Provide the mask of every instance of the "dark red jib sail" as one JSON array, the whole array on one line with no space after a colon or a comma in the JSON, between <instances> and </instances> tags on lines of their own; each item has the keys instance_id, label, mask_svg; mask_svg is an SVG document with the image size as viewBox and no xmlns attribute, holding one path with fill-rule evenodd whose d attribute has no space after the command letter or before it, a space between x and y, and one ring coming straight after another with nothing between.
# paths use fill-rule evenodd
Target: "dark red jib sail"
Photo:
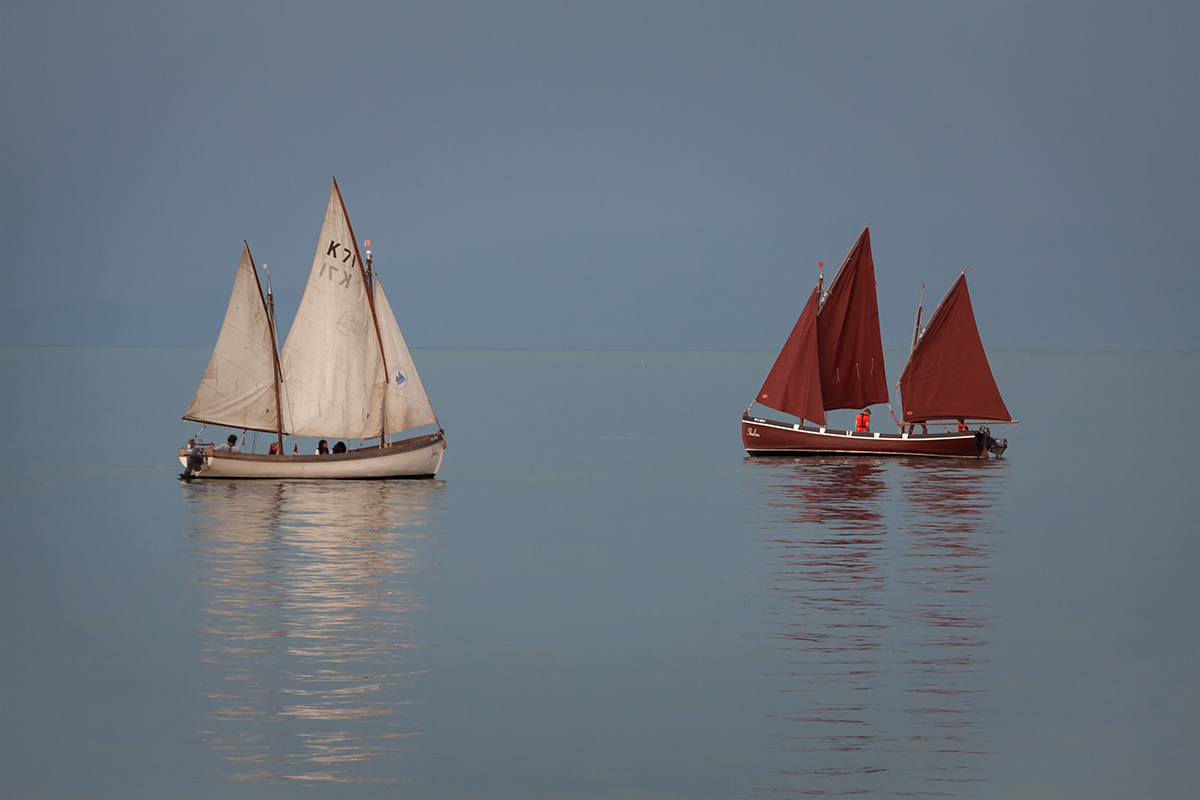
<instances>
[{"instance_id":1,"label":"dark red jib sail","mask_svg":"<svg viewBox=\"0 0 1200 800\"><path fill-rule=\"evenodd\" d=\"M997 388L978 332L964 272L938 307L912 353L899 381L905 422L954 419L958 418L989 421L1010 421L1011 417Z\"/></svg>"},{"instance_id":2,"label":"dark red jib sail","mask_svg":"<svg viewBox=\"0 0 1200 800\"><path fill-rule=\"evenodd\" d=\"M818 366L816 324L817 316L818 292L815 288L761 389L756 401L763 405L823 425L825 420Z\"/></svg>"},{"instance_id":3,"label":"dark red jib sail","mask_svg":"<svg viewBox=\"0 0 1200 800\"><path fill-rule=\"evenodd\" d=\"M889 395L884 365L869 228L865 228L835 278L818 314L816 324L822 397L825 410L865 407L872 404L889 402Z\"/></svg>"}]
</instances>

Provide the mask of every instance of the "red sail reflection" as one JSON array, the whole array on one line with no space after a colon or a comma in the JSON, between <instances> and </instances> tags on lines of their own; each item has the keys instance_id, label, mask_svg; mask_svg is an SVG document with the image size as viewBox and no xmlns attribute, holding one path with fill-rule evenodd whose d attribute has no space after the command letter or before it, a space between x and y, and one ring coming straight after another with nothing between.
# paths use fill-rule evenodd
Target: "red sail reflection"
<instances>
[{"instance_id":1,"label":"red sail reflection","mask_svg":"<svg viewBox=\"0 0 1200 800\"><path fill-rule=\"evenodd\" d=\"M804 458L782 463L748 458L757 474L770 568L771 611L782 647L778 666L779 702L769 721L781 743L778 768L765 774L758 793L767 797L850 795L954 796L980 790L980 766L987 756L979 702L985 691L988 608L978 591L986 583L1003 462L936 463L925 459L884 460L832 458Z\"/></svg>"},{"instance_id":2,"label":"red sail reflection","mask_svg":"<svg viewBox=\"0 0 1200 800\"><path fill-rule=\"evenodd\" d=\"M440 502L440 482L233 482L192 484L184 488L201 567L197 580L209 590L204 661L212 677L205 693L210 705L204 738L230 766L229 780L392 784L403 777L380 775L379 760L396 767L406 739L416 734L402 714L412 676L402 653L417 645L408 623L417 602L404 578L421 567L417 549L431 504Z\"/></svg>"}]
</instances>

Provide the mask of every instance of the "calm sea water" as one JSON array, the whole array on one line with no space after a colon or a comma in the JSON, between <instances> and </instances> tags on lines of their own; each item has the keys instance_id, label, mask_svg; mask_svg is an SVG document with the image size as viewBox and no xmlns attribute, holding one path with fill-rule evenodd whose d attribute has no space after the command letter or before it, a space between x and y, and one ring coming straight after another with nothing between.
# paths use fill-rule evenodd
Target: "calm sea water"
<instances>
[{"instance_id":1,"label":"calm sea water","mask_svg":"<svg viewBox=\"0 0 1200 800\"><path fill-rule=\"evenodd\" d=\"M774 352L417 351L414 356L451 442L438 481L180 484L175 451L190 429L179 420L205 367L208 350L3 348L0 569L0 795L21 798L613 798L972 797L995 798L1182 798L1200 795L1200 572L1196 406L1200 375L1198 353L993 353L993 369L1010 408L1020 419L1005 460L977 463L859 458L749 459L740 446L738 418L775 357Z\"/></svg>"}]
</instances>

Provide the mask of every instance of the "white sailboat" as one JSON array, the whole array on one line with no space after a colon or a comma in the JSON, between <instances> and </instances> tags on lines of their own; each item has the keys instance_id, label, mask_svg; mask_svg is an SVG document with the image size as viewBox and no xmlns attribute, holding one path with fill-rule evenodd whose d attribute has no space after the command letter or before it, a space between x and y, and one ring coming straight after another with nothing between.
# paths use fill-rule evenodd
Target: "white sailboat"
<instances>
[{"instance_id":1,"label":"white sailboat","mask_svg":"<svg viewBox=\"0 0 1200 800\"><path fill-rule=\"evenodd\" d=\"M271 298L263 293L249 249L245 243L229 307L205 375L184 419L208 425L275 433L277 454L229 453L192 439L179 452L185 478L345 479L352 478L433 477L440 468L446 441L378 278L373 275L370 256L363 262L339 189L334 179L315 257L298 312L280 355L277 346ZM334 439L379 439L377 444L330 455L283 455L283 437L288 435ZM412 429L438 424L437 432L393 441L389 438Z\"/></svg>"}]
</instances>

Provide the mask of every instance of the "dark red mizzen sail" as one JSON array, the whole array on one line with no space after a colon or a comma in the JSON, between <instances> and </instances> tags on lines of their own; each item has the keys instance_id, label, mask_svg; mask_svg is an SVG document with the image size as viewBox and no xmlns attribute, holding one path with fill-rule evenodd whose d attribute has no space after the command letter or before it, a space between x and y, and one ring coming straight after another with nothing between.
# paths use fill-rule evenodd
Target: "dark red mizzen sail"
<instances>
[{"instance_id":1,"label":"dark red mizzen sail","mask_svg":"<svg viewBox=\"0 0 1200 800\"><path fill-rule=\"evenodd\" d=\"M1011 417L997 388L978 332L964 272L936 310L901 375L900 386L905 423L959 418L990 421L1010 421Z\"/></svg>"},{"instance_id":2,"label":"dark red mizzen sail","mask_svg":"<svg viewBox=\"0 0 1200 800\"><path fill-rule=\"evenodd\" d=\"M863 231L834 280L817 317L817 334L821 391L825 410L865 407L872 404L889 402L889 394L885 375L873 261L871 252L869 228Z\"/></svg>"},{"instance_id":3,"label":"dark red mizzen sail","mask_svg":"<svg viewBox=\"0 0 1200 800\"><path fill-rule=\"evenodd\" d=\"M818 293L815 288L761 389L755 402L795 416L824 425L825 419L818 366L816 323L817 317Z\"/></svg>"}]
</instances>

